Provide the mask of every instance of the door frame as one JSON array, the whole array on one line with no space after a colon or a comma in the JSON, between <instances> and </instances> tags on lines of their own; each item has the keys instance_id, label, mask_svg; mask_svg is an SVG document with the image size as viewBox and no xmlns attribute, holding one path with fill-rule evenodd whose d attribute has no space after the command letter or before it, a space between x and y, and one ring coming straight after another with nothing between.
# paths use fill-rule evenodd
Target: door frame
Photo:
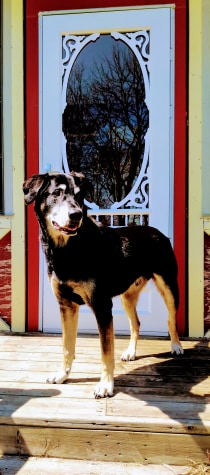
<instances>
[{"instance_id":1,"label":"door frame","mask_svg":"<svg viewBox=\"0 0 210 475\"><path fill-rule=\"evenodd\" d=\"M179 270L180 304L177 319L178 330L180 335L186 335L188 327L187 320L187 292L186 269L186 206L187 202L186 195L187 187L186 178L186 141L187 137L186 130L187 97L186 80L187 69L186 54L187 40L186 42L187 0L176 0L175 13L175 105L174 158L174 247L178 262ZM38 172L39 168L39 117L38 54L38 14L42 11L69 10L69 0L40 0L36 3L32 0L26 0L25 14L26 18L26 95L26 177ZM39 307L39 234L38 224L32 207L27 207L27 331L38 331ZM90 4L87 0L79 1L72 0L71 9L77 10L95 8L106 8L106 4L93 0ZM155 0L139 1L137 6L160 6L159 1ZM133 6L130 0L120 0L120 6L131 7ZM119 0L112 0L110 7L118 7ZM162 0L162 5L168 5L167 0Z\"/></svg>"}]
</instances>

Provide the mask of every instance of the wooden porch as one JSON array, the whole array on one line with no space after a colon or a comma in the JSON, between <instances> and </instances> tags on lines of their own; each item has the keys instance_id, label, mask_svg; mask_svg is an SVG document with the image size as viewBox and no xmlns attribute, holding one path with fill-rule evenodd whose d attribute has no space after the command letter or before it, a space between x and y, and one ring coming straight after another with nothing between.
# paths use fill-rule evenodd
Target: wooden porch
<instances>
[{"instance_id":1,"label":"wooden porch","mask_svg":"<svg viewBox=\"0 0 210 475\"><path fill-rule=\"evenodd\" d=\"M60 366L62 349L61 336L1 334L0 339L0 455L0 475L16 473L11 467L16 463L20 465L18 473L37 474L37 460L39 460L39 467L43 466L43 472L38 469L38 473L75 474L79 473L104 474L167 474L173 473L166 466L171 465L187 466L191 463L210 463L210 388L209 365L210 359L209 342L205 339L197 341L186 340L182 341L185 352L183 356L170 356L170 340L141 338L138 348L138 358L133 362L121 362L120 356L127 343L125 336L115 339L115 392L112 398L95 400L93 396L94 387L100 376L100 354L98 336L78 336L76 358L73 365L71 379L64 385L51 385L44 383L47 377L58 370ZM33 467L27 471L22 470L28 456L33 458ZM54 472L51 464L48 472L46 465L46 457L60 465ZM174 474L188 473L179 467ZM148 471L142 464L153 464ZM97 469L99 463L103 463L103 468ZM156 469L157 464L162 467L162 471Z\"/></svg>"}]
</instances>

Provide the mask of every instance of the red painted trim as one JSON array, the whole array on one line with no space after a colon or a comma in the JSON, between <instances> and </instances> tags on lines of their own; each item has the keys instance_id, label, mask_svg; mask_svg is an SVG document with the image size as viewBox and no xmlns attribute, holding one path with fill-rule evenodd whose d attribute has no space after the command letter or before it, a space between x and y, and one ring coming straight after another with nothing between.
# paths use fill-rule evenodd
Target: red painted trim
<instances>
[{"instance_id":1,"label":"red painted trim","mask_svg":"<svg viewBox=\"0 0 210 475\"><path fill-rule=\"evenodd\" d=\"M187 0L175 0L175 117L175 180L174 203L174 245L179 267L180 305L178 316L178 328L180 335L185 335L187 330L186 319L186 244L186 142L186 112L187 108L186 99L187 95L186 90L186 50ZM103 7L134 6L133 0L72 0L69 4L69 0L26 0L25 4L26 28L26 143L26 175L28 176L39 171L38 118L38 12L43 11L97 8ZM29 207L27 215L28 244L27 251L27 262L28 294L27 298L28 318L28 331L36 331L38 327L39 277L39 262L38 227L33 210ZM168 0L140 0L135 2L135 5L143 5L168 4Z\"/></svg>"},{"instance_id":2,"label":"red painted trim","mask_svg":"<svg viewBox=\"0 0 210 475\"><path fill-rule=\"evenodd\" d=\"M183 336L188 334L188 318L187 305L188 301L187 294L187 219L187 137L186 133L187 111L187 19L187 10L186 6L187 2L180 1L176 8L175 39L175 139L174 156L175 156L174 169L174 246L179 268L179 277L180 303L177 318L177 325L179 334Z\"/></svg>"}]
</instances>

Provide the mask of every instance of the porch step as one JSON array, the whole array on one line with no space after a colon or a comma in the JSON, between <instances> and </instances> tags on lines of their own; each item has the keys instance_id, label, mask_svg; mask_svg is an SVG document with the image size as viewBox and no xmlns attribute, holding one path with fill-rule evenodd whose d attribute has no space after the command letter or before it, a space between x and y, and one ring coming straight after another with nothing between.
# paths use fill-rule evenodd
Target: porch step
<instances>
[{"instance_id":1,"label":"porch step","mask_svg":"<svg viewBox=\"0 0 210 475\"><path fill-rule=\"evenodd\" d=\"M14 475L18 473L18 475L66 475L117 475L180 475L188 475L189 473L190 467L159 465L143 465L132 463L115 463L99 462L80 460L69 460L54 458L18 457L13 456L5 456L0 459L0 475Z\"/></svg>"},{"instance_id":2,"label":"porch step","mask_svg":"<svg viewBox=\"0 0 210 475\"><path fill-rule=\"evenodd\" d=\"M208 341L183 341L185 354L179 358L170 356L170 341L142 339L139 345L139 355L135 362L122 362L119 357L127 343L126 338L117 338L115 346L116 359L115 378L115 393L113 398L95 400L93 396L94 387L100 376L101 368L99 342L97 337L79 337L77 343L77 353L70 380L66 384L53 386L44 383L47 377L59 370L61 358L61 337L45 336L12 336L8 334L0 336L0 454L4 457L8 455L15 456L14 460L25 460L22 470L28 463L35 464L37 459L21 459L15 457L25 456L42 458L42 463L47 465L48 457L56 463L68 466L69 460L77 466L80 460L85 461L85 473L99 473L110 473L113 462L122 470L121 474L134 472L125 472L129 463L129 471L137 466L144 470L148 468L146 464L160 465L166 471L166 465L175 465L188 466L190 459L197 463L208 463L210 456L210 379L208 373L210 354ZM102 466L109 467L109 472L102 471Z\"/></svg>"}]
</instances>

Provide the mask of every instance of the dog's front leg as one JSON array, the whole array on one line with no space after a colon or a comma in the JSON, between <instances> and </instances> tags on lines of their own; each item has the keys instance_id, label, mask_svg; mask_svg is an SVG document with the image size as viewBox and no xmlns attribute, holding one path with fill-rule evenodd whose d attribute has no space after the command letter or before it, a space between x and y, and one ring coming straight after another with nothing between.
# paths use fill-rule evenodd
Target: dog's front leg
<instances>
[{"instance_id":1,"label":"dog's front leg","mask_svg":"<svg viewBox=\"0 0 210 475\"><path fill-rule=\"evenodd\" d=\"M100 381L97 385L94 392L95 398L109 397L113 395L114 383L114 342L113 319L111 310L112 306L112 301L109 306L104 305L104 300L102 297L99 312L94 308L94 312L96 316L99 331L101 351L102 372Z\"/></svg>"},{"instance_id":2,"label":"dog's front leg","mask_svg":"<svg viewBox=\"0 0 210 475\"><path fill-rule=\"evenodd\" d=\"M100 382L97 385L94 392L95 398L109 397L113 395L114 383L114 345L113 324L112 320L106 328L102 327L98 324L100 338L101 350L101 354L102 370Z\"/></svg>"},{"instance_id":3,"label":"dog's front leg","mask_svg":"<svg viewBox=\"0 0 210 475\"><path fill-rule=\"evenodd\" d=\"M78 324L78 320L79 306L75 303L70 301L64 297L62 287L56 279L52 278L51 283L53 291L58 301L60 309L60 314L62 327L63 349L63 369L53 376L48 378L46 382L48 383L61 384L66 380L67 380L71 371L72 362L75 357L75 348L77 332Z\"/></svg>"},{"instance_id":4,"label":"dog's front leg","mask_svg":"<svg viewBox=\"0 0 210 475\"><path fill-rule=\"evenodd\" d=\"M62 384L66 380L67 380L71 371L72 362L75 357L75 348L77 332L78 322L78 317L79 305L73 303L69 303L67 308L65 304L63 309L61 304L60 308L62 328L63 348L63 370L59 371L58 373L47 379L46 383Z\"/></svg>"}]
</instances>

